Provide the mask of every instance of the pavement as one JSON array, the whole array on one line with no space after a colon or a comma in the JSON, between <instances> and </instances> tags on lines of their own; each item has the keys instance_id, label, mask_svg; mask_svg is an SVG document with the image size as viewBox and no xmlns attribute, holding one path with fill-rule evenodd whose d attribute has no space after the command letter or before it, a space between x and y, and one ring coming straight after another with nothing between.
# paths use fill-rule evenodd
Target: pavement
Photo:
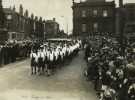
<instances>
[{"instance_id":1,"label":"pavement","mask_svg":"<svg viewBox=\"0 0 135 100\"><path fill-rule=\"evenodd\" d=\"M81 51L77 57L73 59L71 63L58 70L57 70L55 74L49 77L47 77L44 75L39 76L37 75L30 75L30 61L29 59L18 62L4 66L3 68L0 68L0 100L98 100L96 94L96 93L93 88L93 84L86 81L86 80L83 75L83 70L85 69L86 65L86 64L83 58L84 57L84 53Z\"/></svg>"}]
</instances>

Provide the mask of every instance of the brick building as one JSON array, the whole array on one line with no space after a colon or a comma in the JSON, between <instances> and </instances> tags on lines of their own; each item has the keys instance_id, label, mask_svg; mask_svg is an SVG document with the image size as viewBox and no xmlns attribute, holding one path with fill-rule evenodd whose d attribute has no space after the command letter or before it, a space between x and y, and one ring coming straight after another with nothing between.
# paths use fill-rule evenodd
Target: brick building
<instances>
[{"instance_id":1,"label":"brick building","mask_svg":"<svg viewBox=\"0 0 135 100\"><path fill-rule=\"evenodd\" d=\"M5 15L3 10L2 1L3 0L0 0L0 43L7 40L7 29L5 27Z\"/></svg>"},{"instance_id":2,"label":"brick building","mask_svg":"<svg viewBox=\"0 0 135 100\"><path fill-rule=\"evenodd\" d=\"M73 1L73 7L72 5L73 13L73 35L76 36L84 36L93 35L99 33L99 32L103 34L106 33L110 33L110 34L115 32L115 3L114 1L110 2L105 2L105 0L86 0L85 2L81 2L77 3Z\"/></svg>"},{"instance_id":3,"label":"brick building","mask_svg":"<svg viewBox=\"0 0 135 100\"><path fill-rule=\"evenodd\" d=\"M45 25L45 33L47 37L54 37L55 36L60 32L59 25L56 21L54 17L53 20L46 20Z\"/></svg>"},{"instance_id":4,"label":"brick building","mask_svg":"<svg viewBox=\"0 0 135 100\"><path fill-rule=\"evenodd\" d=\"M15 11L15 7L11 8L4 8L4 12L6 17L6 26L8 30L9 41L10 40L14 39L17 40L21 40L33 37L34 38L43 39L44 35L44 30L45 32L44 25L44 21L43 23L41 16L38 20L38 17L33 15L32 13L30 17L29 14L28 10L27 9L24 13L23 8L21 4L20 7L19 12L17 12Z\"/></svg>"},{"instance_id":5,"label":"brick building","mask_svg":"<svg viewBox=\"0 0 135 100\"><path fill-rule=\"evenodd\" d=\"M131 38L135 40L135 3L128 3L126 4L125 4L123 8L124 8L126 15L126 19L125 17L126 21L125 19L125 25L124 32L126 36L127 37L131 39Z\"/></svg>"},{"instance_id":6,"label":"brick building","mask_svg":"<svg viewBox=\"0 0 135 100\"><path fill-rule=\"evenodd\" d=\"M130 39L135 41L135 3L129 3L123 4L123 0L120 0L119 2L119 6L120 7L116 8L116 34L120 39L123 35L125 37L123 38L129 39L130 41Z\"/></svg>"}]
</instances>

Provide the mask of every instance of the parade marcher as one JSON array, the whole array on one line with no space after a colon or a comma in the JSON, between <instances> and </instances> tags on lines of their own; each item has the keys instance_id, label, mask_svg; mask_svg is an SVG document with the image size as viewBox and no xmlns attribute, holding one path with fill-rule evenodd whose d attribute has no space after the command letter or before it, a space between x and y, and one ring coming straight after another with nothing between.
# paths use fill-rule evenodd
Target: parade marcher
<instances>
[{"instance_id":1,"label":"parade marcher","mask_svg":"<svg viewBox=\"0 0 135 100\"><path fill-rule=\"evenodd\" d=\"M36 74L37 70L36 68L37 66L37 54L36 53L32 51L30 55L31 61L31 74Z\"/></svg>"},{"instance_id":2,"label":"parade marcher","mask_svg":"<svg viewBox=\"0 0 135 100\"><path fill-rule=\"evenodd\" d=\"M38 58L38 73L39 75L44 71L41 69L44 69L44 61L45 59L43 51L40 49L37 54Z\"/></svg>"},{"instance_id":3,"label":"parade marcher","mask_svg":"<svg viewBox=\"0 0 135 100\"><path fill-rule=\"evenodd\" d=\"M50 58L49 60L50 60L49 62L49 66L51 70L50 69L51 73L52 74L54 70L54 54L53 50L50 50L50 56L49 54Z\"/></svg>"},{"instance_id":4,"label":"parade marcher","mask_svg":"<svg viewBox=\"0 0 135 100\"><path fill-rule=\"evenodd\" d=\"M0 68L2 64L2 58L3 60L2 54L2 50L3 48L1 44L0 47Z\"/></svg>"}]
</instances>

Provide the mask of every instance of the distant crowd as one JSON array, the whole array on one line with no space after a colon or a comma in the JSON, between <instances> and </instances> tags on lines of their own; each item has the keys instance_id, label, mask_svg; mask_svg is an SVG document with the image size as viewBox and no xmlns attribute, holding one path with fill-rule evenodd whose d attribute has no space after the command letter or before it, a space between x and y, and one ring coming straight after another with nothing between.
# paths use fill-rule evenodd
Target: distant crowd
<instances>
[{"instance_id":1,"label":"distant crowd","mask_svg":"<svg viewBox=\"0 0 135 100\"><path fill-rule=\"evenodd\" d=\"M100 100L135 100L135 50L134 43L131 44L129 43L126 45L124 50L122 50L121 45L118 41L112 38L108 37L93 37L95 38L91 38L86 42L84 47L85 49L85 59L87 62L88 67L87 68L85 71L85 75L89 81L93 82L95 86L95 90L96 90ZM124 52L124 53L121 52L125 51Z\"/></svg>"},{"instance_id":2,"label":"distant crowd","mask_svg":"<svg viewBox=\"0 0 135 100\"><path fill-rule=\"evenodd\" d=\"M29 57L31 50L32 46L32 42L30 41L25 41L27 40L23 41L18 41L20 42L15 41L11 42L7 42L3 44L0 44L0 66L6 65L14 62L21 59Z\"/></svg>"}]
</instances>

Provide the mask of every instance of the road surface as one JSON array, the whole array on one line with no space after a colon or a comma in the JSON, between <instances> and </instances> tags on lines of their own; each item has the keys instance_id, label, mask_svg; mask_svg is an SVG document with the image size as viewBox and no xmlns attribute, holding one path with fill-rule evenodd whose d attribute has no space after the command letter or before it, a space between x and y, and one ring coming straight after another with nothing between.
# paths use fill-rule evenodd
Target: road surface
<instances>
[{"instance_id":1,"label":"road surface","mask_svg":"<svg viewBox=\"0 0 135 100\"><path fill-rule=\"evenodd\" d=\"M62 69L58 70L57 71L55 74L49 77L47 77L44 75L39 76L37 75L30 75L30 61L29 59L19 62L14 63L3 67L4 68L0 68L0 100L98 100L96 96L96 94L93 88L93 87L92 83L88 83L85 79L83 75L83 71L86 66L86 64L84 60L83 59L84 53L82 52L80 52L78 56L75 58L73 60L70 64L63 67Z\"/></svg>"}]
</instances>

